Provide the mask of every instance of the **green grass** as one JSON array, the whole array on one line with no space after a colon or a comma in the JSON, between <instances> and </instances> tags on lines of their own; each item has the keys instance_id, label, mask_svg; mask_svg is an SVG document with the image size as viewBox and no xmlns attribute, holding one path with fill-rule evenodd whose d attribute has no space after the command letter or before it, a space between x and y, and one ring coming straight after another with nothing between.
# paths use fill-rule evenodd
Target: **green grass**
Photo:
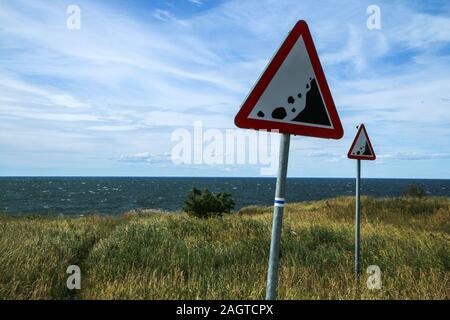
<instances>
[{"instance_id":1,"label":"green grass","mask_svg":"<svg viewBox=\"0 0 450 320\"><path fill-rule=\"evenodd\" d=\"M241 210L240 214L205 220L189 217L184 214L171 214L156 212L133 213L118 217L52 218L0 216L0 299L264 299L272 214L272 207L248 207ZM355 290L353 273L354 203L353 198L339 198L314 202L291 204L286 207L283 225L279 279L279 299L450 299L450 198L422 198L373 199L364 197L362 203L362 287L360 291ZM67 291L65 269L71 264L78 264L82 271L82 289L78 291ZM368 290L365 286L366 278L365 269L370 265L378 265L382 272L382 290Z\"/></svg>"}]
</instances>

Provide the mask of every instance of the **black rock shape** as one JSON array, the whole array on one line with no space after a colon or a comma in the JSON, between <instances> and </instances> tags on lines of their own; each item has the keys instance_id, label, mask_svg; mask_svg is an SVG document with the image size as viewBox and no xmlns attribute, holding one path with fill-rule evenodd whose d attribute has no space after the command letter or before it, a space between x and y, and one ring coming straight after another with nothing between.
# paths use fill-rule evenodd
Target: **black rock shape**
<instances>
[{"instance_id":1,"label":"black rock shape","mask_svg":"<svg viewBox=\"0 0 450 320\"><path fill-rule=\"evenodd\" d=\"M272 114L272 118L277 119L284 119L287 115L286 110L282 107L280 107L273 110Z\"/></svg>"},{"instance_id":2,"label":"black rock shape","mask_svg":"<svg viewBox=\"0 0 450 320\"><path fill-rule=\"evenodd\" d=\"M369 146L367 142L366 142L365 146L365 150L363 154L364 155L371 156L372 154Z\"/></svg>"},{"instance_id":3,"label":"black rock shape","mask_svg":"<svg viewBox=\"0 0 450 320\"><path fill-rule=\"evenodd\" d=\"M260 111L257 113L258 118L259 117L264 117L265 116L264 112Z\"/></svg>"},{"instance_id":4,"label":"black rock shape","mask_svg":"<svg viewBox=\"0 0 450 320\"><path fill-rule=\"evenodd\" d=\"M311 81L311 89L307 92L306 96L306 100L305 107L292 121L314 124L329 126L331 126L330 120L326 111L326 109L316 82L316 78Z\"/></svg>"}]
</instances>

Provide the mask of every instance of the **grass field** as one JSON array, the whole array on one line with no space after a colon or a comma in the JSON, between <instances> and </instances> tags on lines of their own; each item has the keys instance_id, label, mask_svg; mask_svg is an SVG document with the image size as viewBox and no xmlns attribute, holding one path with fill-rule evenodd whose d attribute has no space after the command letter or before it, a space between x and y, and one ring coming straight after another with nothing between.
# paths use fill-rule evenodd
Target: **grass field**
<instances>
[{"instance_id":1,"label":"grass field","mask_svg":"<svg viewBox=\"0 0 450 320\"><path fill-rule=\"evenodd\" d=\"M272 214L271 207L248 207L241 210L240 214L204 220L190 217L184 214L171 214L148 211L127 213L119 217L87 217L79 218L57 217L50 218L0 216L0 299L264 299ZM362 269L361 290L355 290L353 272L354 214L354 201L351 197L287 205L283 225L279 281L279 299L450 299L450 198L412 198L376 199L363 197L362 202ZM66 287L66 268L73 264L80 265L82 273L82 289L70 291ZM365 287L367 276L365 271L368 265L378 265L382 272L382 289L370 290Z\"/></svg>"}]
</instances>

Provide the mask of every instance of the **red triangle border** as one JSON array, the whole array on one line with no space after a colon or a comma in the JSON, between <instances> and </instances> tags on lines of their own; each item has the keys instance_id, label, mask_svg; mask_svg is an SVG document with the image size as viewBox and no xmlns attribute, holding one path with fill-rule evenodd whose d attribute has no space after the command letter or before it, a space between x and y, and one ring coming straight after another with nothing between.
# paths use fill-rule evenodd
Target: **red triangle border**
<instances>
[{"instance_id":1,"label":"red triangle border","mask_svg":"<svg viewBox=\"0 0 450 320\"><path fill-rule=\"evenodd\" d=\"M375 160L376 158L375 152L373 148L368 134L363 123L359 127L359 128L352 144L348 152L348 158L352 159L367 160ZM367 138L367 141L372 153L372 156L352 155L351 153L362 131L363 131Z\"/></svg>"},{"instance_id":2,"label":"red triangle border","mask_svg":"<svg viewBox=\"0 0 450 320\"><path fill-rule=\"evenodd\" d=\"M315 47L306 21L300 20L296 24L283 43L249 95L235 118L235 123L237 127L249 129L266 130L277 130L282 133L323 138L339 139L343 137L344 132L329 88ZM317 81L319 87L332 124L333 128L315 127L311 125L293 124L266 120L252 119L247 117L256 105L262 95L297 41L302 35Z\"/></svg>"}]
</instances>

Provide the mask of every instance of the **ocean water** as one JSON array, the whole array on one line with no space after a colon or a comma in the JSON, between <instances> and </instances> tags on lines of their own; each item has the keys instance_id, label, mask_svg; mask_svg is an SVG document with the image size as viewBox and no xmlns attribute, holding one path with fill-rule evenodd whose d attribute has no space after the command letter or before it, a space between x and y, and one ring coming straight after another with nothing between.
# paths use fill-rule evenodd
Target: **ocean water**
<instances>
[{"instance_id":1,"label":"ocean water","mask_svg":"<svg viewBox=\"0 0 450 320\"><path fill-rule=\"evenodd\" d=\"M32 178L16 177L0 177L0 212L11 214L65 214L69 215L88 214L119 214L132 209L145 208L172 210L178 210L182 208L187 192L194 186L201 189L206 188L214 192L219 192L223 191L231 193L236 205L236 210L246 205L272 205L274 197L276 178L131 178L58 177ZM288 178L286 201L293 202L316 200L339 196L350 196L354 194L355 184L354 179L304 178ZM362 194L378 197L393 197L403 195L408 185L414 182L424 187L428 195L450 197L450 180L371 179L362 179Z\"/></svg>"}]
</instances>

